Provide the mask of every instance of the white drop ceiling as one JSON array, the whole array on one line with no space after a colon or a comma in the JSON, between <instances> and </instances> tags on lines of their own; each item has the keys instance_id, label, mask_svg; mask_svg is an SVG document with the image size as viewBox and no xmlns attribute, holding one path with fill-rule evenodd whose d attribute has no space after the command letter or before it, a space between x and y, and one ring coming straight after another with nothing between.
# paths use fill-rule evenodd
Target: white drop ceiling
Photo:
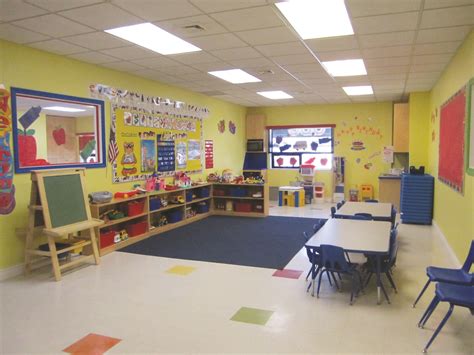
<instances>
[{"instance_id":1,"label":"white drop ceiling","mask_svg":"<svg viewBox=\"0 0 474 355\"><path fill-rule=\"evenodd\" d=\"M320 39L301 40L293 29L285 22L274 4L277 0L0 0L0 38L83 61L158 81L246 106L256 106L395 101L405 101L409 92L430 90L474 25L474 0L345 0L355 35ZM134 24L150 22L201 48L201 52L164 56L134 45L103 32L104 29ZM364 76L331 78L318 62L359 58L364 60L368 74ZM234 85L213 77L206 72L235 68L242 69L262 80L258 83ZM341 87L350 85L373 85L374 95L354 97L347 96ZM287 100L272 100L259 96L256 91L283 90L295 98Z\"/></svg>"}]
</instances>

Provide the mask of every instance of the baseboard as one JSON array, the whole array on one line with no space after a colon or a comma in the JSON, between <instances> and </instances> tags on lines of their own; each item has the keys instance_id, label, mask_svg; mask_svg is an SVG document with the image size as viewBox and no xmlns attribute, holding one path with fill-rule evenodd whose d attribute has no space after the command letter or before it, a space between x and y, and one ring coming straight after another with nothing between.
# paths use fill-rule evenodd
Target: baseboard
<instances>
[{"instance_id":1,"label":"baseboard","mask_svg":"<svg viewBox=\"0 0 474 355\"><path fill-rule=\"evenodd\" d=\"M449 256L453 262L455 266L461 268L462 265L456 254L454 252L452 248L448 242L444 234L439 226L436 222L437 221L433 220L432 223L435 228L436 232L437 231L441 241L444 243L445 247L448 252Z\"/></svg>"},{"instance_id":2,"label":"baseboard","mask_svg":"<svg viewBox=\"0 0 474 355\"><path fill-rule=\"evenodd\" d=\"M14 277L18 276L22 274L24 270L24 264L22 263L3 269L0 270L0 282Z\"/></svg>"}]
</instances>

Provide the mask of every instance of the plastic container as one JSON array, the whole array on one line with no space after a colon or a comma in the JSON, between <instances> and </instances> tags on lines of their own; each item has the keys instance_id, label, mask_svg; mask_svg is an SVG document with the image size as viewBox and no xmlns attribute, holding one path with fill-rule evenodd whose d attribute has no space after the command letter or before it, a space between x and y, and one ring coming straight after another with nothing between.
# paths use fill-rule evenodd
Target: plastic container
<instances>
[{"instance_id":1,"label":"plastic container","mask_svg":"<svg viewBox=\"0 0 474 355\"><path fill-rule=\"evenodd\" d=\"M143 199L139 201L132 201L127 204L127 216L134 216L143 213L145 202L145 200Z\"/></svg>"},{"instance_id":2,"label":"plastic container","mask_svg":"<svg viewBox=\"0 0 474 355\"><path fill-rule=\"evenodd\" d=\"M252 204L249 202L235 202L234 210L237 212L251 212L252 210Z\"/></svg>"},{"instance_id":3,"label":"plastic container","mask_svg":"<svg viewBox=\"0 0 474 355\"><path fill-rule=\"evenodd\" d=\"M210 196L210 188L208 187L203 187L195 190L198 197L199 198L206 198Z\"/></svg>"},{"instance_id":4,"label":"plastic container","mask_svg":"<svg viewBox=\"0 0 474 355\"><path fill-rule=\"evenodd\" d=\"M100 248L102 249L111 245L114 244L114 238L117 232L115 231L101 231L100 234Z\"/></svg>"},{"instance_id":5,"label":"plastic container","mask_svg":"<svg viewBox=\"0 0 474 355\"><path fill-rule=\"evenodd\" d=\"M213 195L216 196L225 196L225 191L223 189L219 189L215 188L213 192Z\"/></svg>"},{"instance_id":6,"label":"plastic container","mask_svg":"<svg viewBox=\"0 0 474 355\"><path fill-rule=\"evenodd\" d=\"M146 233L148 225L148 222L146 221L143 221L139 222L125 226L129 237L133 237Z\"/></svg>"},{"instance_id":7,"label":"plastic container","mask_svg":"<svg viewBox=\"0 0 474 355\"><path fill-rule=\"evenodd\" d=\"M182 220L183 218L183 211L179 209L171 211L167 215L168 223L176 223Z\"/></svg>"},{"instance_id":8,"label":"plastic container","mask_svg":"<svg viewBox=\"0 0 474 355\"><path fill-rule=\"evenodd\" d=\"M231 187L230 193L231 191L231 196L236 197L246 197L247 191L245 188L241 187Z\"/></svg>"},{"instance_id":9,"label":"plastic container","mask_svg":"<svg viewBox=\"0 0 474 355\"><path fill-rule=\"evenodd\" d=\"M205 202L201 202L197 204L196 209L198 214L206 213L209 212L209 204Z\"/></svg>"},{"instance_id":10,"label":"plastic container","mask_svg":"<svg viewBox=\"0 0 474 355\"><path fill-rule=\"evenodd\" d=\"M193 190L191 189L192 190L187 190L186 193L186 202L191 202L193 199Z\"/></svg>"},{"instance_id":11,"label":"plastic container","mask_svg":"<svg viewBox=\"0 0 474 355\"><path fill-rule=\"evenodd\" d=\"M160 209L162 206L161 202L161 198L157 197L159 198L150 198L149 202L150 206L150 210L152 211Z\"/></svg>"}]
</instances>

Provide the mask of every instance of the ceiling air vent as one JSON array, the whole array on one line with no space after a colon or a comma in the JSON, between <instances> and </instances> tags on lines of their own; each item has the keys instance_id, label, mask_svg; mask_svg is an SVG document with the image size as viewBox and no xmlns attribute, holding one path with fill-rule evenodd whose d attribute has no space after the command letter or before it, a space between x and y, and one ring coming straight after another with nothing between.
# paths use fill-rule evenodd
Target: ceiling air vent
<instances>
[{"instance_id":1,"label":"ceiling air vent","mask_svg":"<svg viewBox=\"0 0 474 355\"><path fill-rule=\"evenodd\" d=\"M202 26L198 24L193 24L195 25L189 25L182 27L190 33L195 33L205 31L206 29Z\"/></svg>"},{"instance_id":2,"label":"ceiling air vent","mask_svg":"<svg viewBox=\"0 0 474 355\"><path fill-rule=\"evenodd\" d=\"M267 69L269 70L263 70L258 72L259 75L271 75L275 74L273 70Z\"/></svg>"}]
</instances>

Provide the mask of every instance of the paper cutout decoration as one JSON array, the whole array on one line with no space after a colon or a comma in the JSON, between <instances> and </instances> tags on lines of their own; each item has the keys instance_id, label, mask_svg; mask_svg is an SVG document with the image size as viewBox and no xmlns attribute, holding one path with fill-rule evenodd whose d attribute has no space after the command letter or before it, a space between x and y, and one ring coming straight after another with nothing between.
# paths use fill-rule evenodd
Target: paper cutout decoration
<instances>
[{"instance_id":1,"label":"paper cutout decoration","mask_svg":"<svg viewBox=\"0 0 474 355\"><path fill-rule=\"evenodd\" d=\"M211 140L206 140L205 143L205 167L206 169L210 169L214 167L213 160L213 141Z\"/></svg>"},{"instance_id":2,"label":"paper cutout decoration","mask_svg":"<svg viewBox=\"0 0 474 355\"><path fill-rule=\"evenodd\" d=\"M11 119L11 111L8 102L10 95L9 91L0 86L0 165L0 214L5 215L10 214L14 209L16 205L15 194L15 187L13 184L13 167L12 154L10 145Z\"/></svg>"},{"instance_id":3,"label":"paper cutout decoration","mask_svg":"<svg viewBox=\"0 0 474 355\"><path fill-rule=\"evenodd\" d=\"M134 143L132 142L124 142L124 153L121 160L121 164L124 165L124 166L122 170L122 175L125 176L136 174L137 170L135 166L137 162L137 160L134 151Z\"/></svg>"},{"instance_id":4,"label":"paper cutout decoration","mask_svg":"<svg viewBox=\"0 0 474 355\"><path fill-rule=\"evenodd\" d=\"M358 151L363 150L365 149L364 144L362 141L353 141L352 144L351 150L353 150Z\"/></svg>"},{"instance_id":5,"label":"paper cutout decoration","mask_svg":"<svg viewBox=\"0 0 474 355\"><path fill-rule=\"evenodd\" d=\"M24 129L25 130L27 130L29 126L37 120L39 116L41 111L41 107L39 106L34 106L36 107L32 107L21 116L19 120L20 123Z\"/></svg>"},{"instance_id":6,"label":"paper cutout decoration","mask_svg":"<svg viewBox=\"0 0 474 355\"><path fill-rule=\"evenodd\" d=\"M235 134L236 132L236 127L235 123L234 123L231 121L229 121L229 130L231 134Z\"/></svg>"},{"instance_id":7,"label":"paper cutout decoration","mask_svg":"<svg viewBox=\"0 0 474 355\"><path fill-rule=\"evenodd\" d=\"M220 120L218 123L218 129L219 133L224 133L225 129L225 120Z\"/></svg>"}]
</instances>

